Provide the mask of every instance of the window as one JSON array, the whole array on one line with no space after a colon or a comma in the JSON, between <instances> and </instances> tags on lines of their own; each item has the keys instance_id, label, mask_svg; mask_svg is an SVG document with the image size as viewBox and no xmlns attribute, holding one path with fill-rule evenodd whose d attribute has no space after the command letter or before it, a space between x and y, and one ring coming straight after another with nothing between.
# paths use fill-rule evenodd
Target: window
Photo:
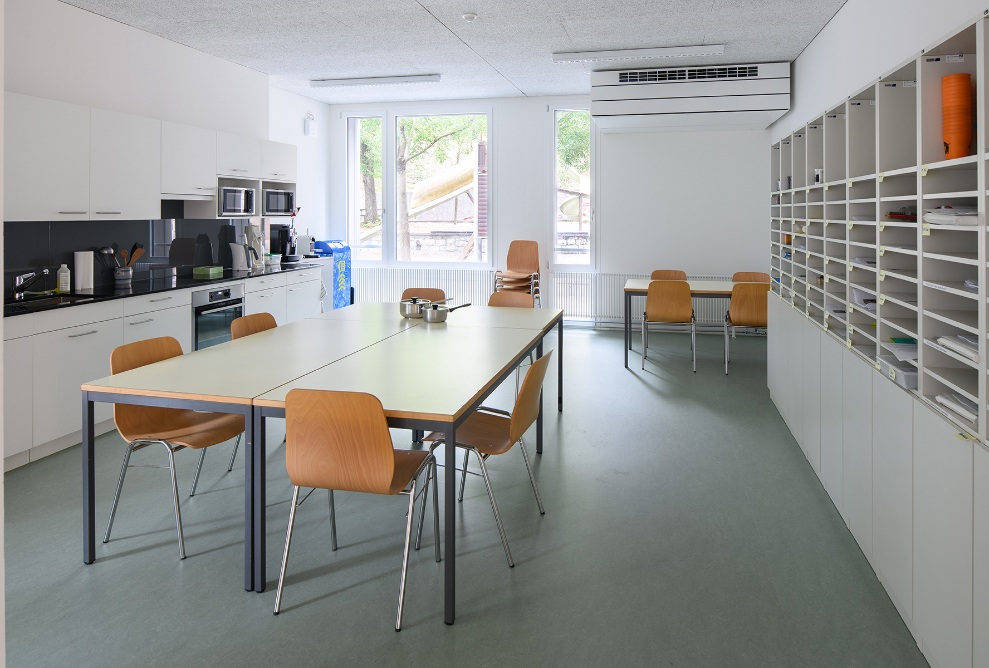
<instances>
[{"instance_id":1,"label":"window","mask_svg":"<svg viewBox=\"0 0 989 668\"><path fill-rule=\"evenodd\" d=\"M556 264L575 265L591 265L591 221L590 168L591 148L589 111L583 110L558 110L555 114L555 152L556 156L554 206L554 260Z\"/></svg>"},{"instance_id":2,"label":"window","mask_svg":"<svg viewBox=\"0 0 989 668\"><path fill-rule=\"evenodd\" d=\"M446 115L434 116L397 117L395 133L395 180L396 202L395 236L396 260L401 261L444 262L485 262L487 258L488 232L488 172L487 149L488 119L486 115Z\"/></svg>"},{"instance_id":3,"label":"window","mask_svg":"<svg viewBox=\"0 0 989 668\"><path fill-rule=\"evenodd\" d=\"M382 260L382 161L383 153L382 118L348 118L348 154L349 170L348 226L352 258L360 260Z\"/></svg>"}]
</instances>

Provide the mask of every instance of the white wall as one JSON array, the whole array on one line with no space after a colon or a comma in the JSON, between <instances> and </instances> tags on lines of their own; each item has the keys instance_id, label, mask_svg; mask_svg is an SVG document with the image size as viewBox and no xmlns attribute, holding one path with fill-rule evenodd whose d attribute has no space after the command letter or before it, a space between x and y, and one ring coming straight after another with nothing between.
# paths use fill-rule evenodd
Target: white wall
<instances>
[{"instance_id":1,"label":"white wall","mask_svg":"<svg viewBox=\"0 0 989 668\"><path fill-rule=\"evenodd\" d=\"M328 169L330 199L328 235L332 238L346 238L347 188L346 159L346 124L348 116L401 115L459 113L490 113L489 141L492 237L490 252L493 266L503 266L509 243L514 239L532 239L539 242L543 267L551 259L553 174L553 108L589 108L589 99L581 97L545 97L541 98L505 98L435 102L404 102L359 106L332 106L330 122L326 130L330 138L330 163Z\"/></svg>"},{"instance_id":2,"label":"white wall","mask_svg":"<svg viewBox=\"0 0 989 668\"><path fill-rule=\"evenodd\" d=\"M737 271L765 271L768 262L765 230L770 211L765 193L769 170L769 131L722 131L688 132L602 132L597 157L596 221L599 227L599 269L606 273L648 273L655 268L681 269L690 274L731 274Z\"/></svg>"},{"instance_id":3,"label":"white wall","mask_svg":"<svg viewBox=\"0 0 989 668\"><path fill-rule=\"evenodd\" d=\"M5 15L5 90L259 137L268 134L268 76L53 0L7 0Z\"/></svg>"},{"instance_id":4,"label":"white wall","mask_svg":"<svg viewBox=\"0 0 989 668\"><path fill-rule=\"evenodd\" d=\"M983 0L951 0L947 2L933 2L929 0L849 0L795 61L791 78L793 89L791 110L771 127L771 144L868 85L962 26L982 15L987 6Z\"/></svg>"},{"instance_id":5,"label":"white wall","mask_svg":"<svg viewBox=\"0 0 989 668\"><path fill-rule=\"evenodd\" d=\"M0 666L6 665L5 639L6 635L5 612L5 556L4 528L5 524L4 487L4 473L0 470ZM4 197L3 185L4 181L3 161L0 159L0 211L3 211ZM4 74L4 52L0 48L0 90L3 90ZM0 155L3 155L3 134L4 112L0 106ZM5 14L4 0L0 0L0 31L3 27ZM0 452L3 452L3 414L0 410ZM0 235L0 274L3 274L3 235ZM2 343L0 343L0 378L3 378L2 349ZM3 384L0 382L0 406L3 401ZM3 330L3 323L0 319L0 342L2 342Z\"/></svg>"},{"instance_id":6,"label":"white wall","mask_svg":"<svg viewBox=\"0 0 989 668\"><path fill-rule=\"evenodd\" d=\"M308 229L317 239L336 238L328 236L328 224L330 201L329 178L327 170L331 152L330 133L330 107L326 104L272 87L269 91L269 140L297 145L298 149L297 205L302 207L296 222L297 229L303 233ZM307 137L304 133L304 123L307 113L313 113L318 128L316 137Z\"/></svg>"}]
</instances>

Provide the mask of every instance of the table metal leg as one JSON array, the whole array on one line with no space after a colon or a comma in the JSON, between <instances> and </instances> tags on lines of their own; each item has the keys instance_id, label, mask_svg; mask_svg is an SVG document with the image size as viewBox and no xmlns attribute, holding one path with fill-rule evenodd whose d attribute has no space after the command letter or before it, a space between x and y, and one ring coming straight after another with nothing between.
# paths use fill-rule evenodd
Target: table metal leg
<instances>
[{"instance_id":1,"label":"table metal leg","mask_svg":"<svg viewBox=\"0 0 989 668\"><path fill-rule=\"evenodd\" d=\"M252 505L251 520L252 528L250 532L252 541L253 590L257 592L264 592L266 584L266 513L265 420L259 407L254 407L250 413L252 428L244 434L248 452L252 453L251 489Z\"/></svg>"},{"instance_id":2,"label":"table metal leg","mask_svg":"<svg viewBox=\"0 0 989 668\"><path fill-rule=\"evenodd\" d=\"M540 389L539 402L539 411L537 417L537 445L536 450L537 454L542 454L543 450L543 423L544 419L543 402L543 392L541 387ZM538 360L543 356L543 344L541 338L536 349Z\"/></svg>"},{"instance_id":3,"label":"table metal leg","mask_svg":"<svg viewBox=\"0 0 989 668\"><path fill-rule=\"evenodd\" d=\"M558 411L563 411L563 376L564 372L563 355L563 345L564 341L563 330L563 318L561 317L557 327L558 331Z\"/></svg>"},{"instance_id":4,"label":"table metal leg","mask_svg":"<svg viewBox=\"0 0 989 668\"><path fill-rule=\"evenodd\" d=\"M94 403L89 400L88 392L83 391L82 396L82 468L83 478L82 482L83 498L83 534L84 550L83 559L85 564L92 564L95 560L95 472L94 449ZM14 415L8 417L14 420Z\"/></svg>"},{"instance_id":5,"label":"table metal leg","mask_svg":"<svg viewBox=\"0 0 989 668\"><path fill-rule=\"evenodd\" d=\"M631 347L631 336L630 332L631 328L631 320L630 316L631 306L631 294L625 291L624 296L624 364L625 368L628 368L628 352Z\"/></svg>"},{"instance_id":6,"label":"table metal leg","mask_svg":"<svg viewBox=\"0 0 989 668\"><path fill-rule=\"evenodd\" d=\"M444 466L444 492L445 496L444 513L445 560L444 571L444 622L449 625L453 625L455 618L456 587L455 567L456 549L455 545L456 503L455 495L456 483L455 447L456 449L455 430L452 424L445 433Z\"/></svg>"}]
</instances>

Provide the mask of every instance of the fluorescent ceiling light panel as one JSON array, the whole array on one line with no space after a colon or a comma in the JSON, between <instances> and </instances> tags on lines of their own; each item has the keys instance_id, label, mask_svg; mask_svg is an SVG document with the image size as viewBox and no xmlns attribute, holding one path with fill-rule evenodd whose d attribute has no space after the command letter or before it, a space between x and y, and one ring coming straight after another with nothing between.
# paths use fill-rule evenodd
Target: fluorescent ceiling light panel
<instances>
[{"instance_id":1,"label":"fluorescent ceiling light panel","mask_svg":"<svg viewBox=\"0 0 989 668\"><path fill-rule=\"evenodd\" d=\"M570 52L553 54L553 61L558 63L615 60L628 60L662 58L670 58L696 56L707 56L724 55L724 44L710 45L686 46L603 51Z\"/></svg>"},{"instance_id":2,"label":"fluorescent ceiling light panel","mask_svg":"<svg viewBox=\"0 0 989 668\"><path fill-rule=\"evenodd\" d=\"M441 78L441 74L425 74L423 75L391 76L377 77L353 78L327 79L318 79L310 81L311 87L336 87L359 86L370 86L417 83L438 82Z\"/></svg>"}]
</instances>

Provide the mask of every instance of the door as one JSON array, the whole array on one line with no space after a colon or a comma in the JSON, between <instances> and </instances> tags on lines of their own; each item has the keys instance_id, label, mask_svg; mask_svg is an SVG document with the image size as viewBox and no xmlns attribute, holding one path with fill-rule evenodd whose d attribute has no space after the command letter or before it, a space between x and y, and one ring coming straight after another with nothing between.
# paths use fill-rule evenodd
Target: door
<instances>
[{"instance_id":1,"label":"door","mask_svg":"<svg viewBox=\"0 0 989 668\"><path fill-rule=\"evenodd\" d=\"M321 301L320 299L321 281L315 280L290 285L286 286L286 322L291 322L320 314Z\"/></svg>"},{"instance_id":2,"label":"door","mask_svg":"<svg viewBox=\"0 0 989 668\"><path fill-rule=\"evenodd\" d=\"M123 220L157 219L161 217L161 122L154 119L93 108L91 127L90 193L91 211L90 218L94 220L118 219Z\"/></svg>"},{"instance_id":3,"label":"door","mask_svg":"<svg viewBox=\"0 0 989 668\"><path fill-rule=\"evenodd\" d=\"M3 341L3 380L4 384L3 403L4 416L3 427L3 456L8 457L30 449L33 444L33 408L34 404L33 387L33 336L28 336Z\"/></svg>"},{"instance_id":4,"label":"door","mask_svg":"<svg viewBox=\"0 0 989 668\"><path fill-rule=\"evenodd\" d=\"M216 131L197 127L163 121L161 129L161 184L160 191L162 195L214 196L216 192Z\"/></svg>"},{"instance_id":5,"label":"door","mask_svg":"<svg viewBox=\"0 0 989 668\"><path fill-rule=\"evenodd\" d=\"M873 492L872 469L872 381L874 373L874 368L848 349L843 352L842 374L843 386L842 452L843 514L851 532L868 559L872 561L872 498Z\"/></svg>"}]
</instances>

